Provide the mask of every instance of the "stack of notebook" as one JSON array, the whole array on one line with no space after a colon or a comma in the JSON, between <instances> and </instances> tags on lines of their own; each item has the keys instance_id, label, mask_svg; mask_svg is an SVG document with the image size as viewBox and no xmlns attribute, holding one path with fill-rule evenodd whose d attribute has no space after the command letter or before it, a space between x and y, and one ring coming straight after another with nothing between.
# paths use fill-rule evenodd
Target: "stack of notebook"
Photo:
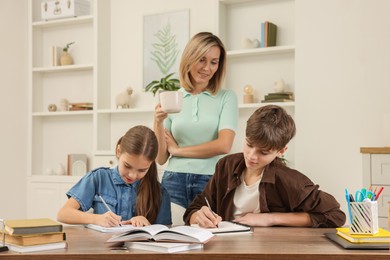
<instances>
[{"instance_id":1,"label":"stack of notebook","mask_svg":"<svg viewBox=\"0 0 390 260\"><path fill-rule=\"evenodd\" d=\"M371 234L351 234L348 227L344 227L340 228L336 228L336 233L326 233L325 236L331 240L335 242L341 246L346 249L381 249L388 250L390 242L390 231L380 228L379 227L379 232L373 235Z\"/></svg>"},{"instance_id":2,"label":"stack of notebook","mask_svg":"<svg viewBox=\"0 0 390 260\"><path fill-rule=\"evenodd\" d=\"M5 227L4 226L5 234L5 242L9 249L18 252L29 252L67 248L66 235L61 224L51 219L45 218L40 218L38 219L29 219L7 220L4 221Z\"/></svg>"}]
</instances>

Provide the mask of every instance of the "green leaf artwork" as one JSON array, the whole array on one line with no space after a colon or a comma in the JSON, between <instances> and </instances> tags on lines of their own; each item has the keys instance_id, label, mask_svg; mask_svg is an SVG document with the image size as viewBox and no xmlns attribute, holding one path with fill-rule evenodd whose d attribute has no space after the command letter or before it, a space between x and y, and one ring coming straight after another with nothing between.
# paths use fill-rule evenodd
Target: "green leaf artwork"
<instances>
[{"instance_id":1,"label":"green leaf artwork","mask_svg":"<svg viewBox=\"0 0 390 260\"><path fill-rule=\"evenodd\" d=\"M179 54L178 45L176 41L176 36L171 34L171 27L169 21L168 21L165 27L161 29L154 35L158 41L152 44L154 51L151 52L151 59L156 63L163 75L167 75L169 71L175 63L178 55Z\"/></svg>"}]
</instances>

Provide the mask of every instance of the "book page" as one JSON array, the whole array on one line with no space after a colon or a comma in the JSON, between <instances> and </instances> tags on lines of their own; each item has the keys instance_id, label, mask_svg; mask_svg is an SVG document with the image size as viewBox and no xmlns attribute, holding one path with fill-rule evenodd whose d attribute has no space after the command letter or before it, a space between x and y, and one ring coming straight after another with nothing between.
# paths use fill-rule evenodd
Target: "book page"
<instances>
[{"instance_id":1,"label":"book page","mask_svg":"<svg viewBox=\"0 0 390 260\"><path fill-rule=\"evenodd\" d=\"M154 237L156 241L159 240L171 240L187 242L198 243L204 243L206 242L214 236L210 231L189 226L175 226L166 231L161 232Z\"/></svg>"}]
</instances>

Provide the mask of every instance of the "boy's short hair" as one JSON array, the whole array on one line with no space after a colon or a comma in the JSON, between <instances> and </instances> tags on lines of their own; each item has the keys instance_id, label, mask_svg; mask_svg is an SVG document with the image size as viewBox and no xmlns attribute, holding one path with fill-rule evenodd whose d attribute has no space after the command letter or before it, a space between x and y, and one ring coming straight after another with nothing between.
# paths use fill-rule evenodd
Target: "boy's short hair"
<instances>
[{"instance_id":1,"label":"boy's short hair","mask_svg":"<svg viewBox=\"0 0 390 260\"><path fill-rule=\"evenodd\" d=\"M295 136L296 130L295 124L293 118L281 107L274 105L267 105L257 109L250 117L247 121L246 132L246 138L252 145L267 151L283 149L294 136Z\"/></svg>"}]
</instances>

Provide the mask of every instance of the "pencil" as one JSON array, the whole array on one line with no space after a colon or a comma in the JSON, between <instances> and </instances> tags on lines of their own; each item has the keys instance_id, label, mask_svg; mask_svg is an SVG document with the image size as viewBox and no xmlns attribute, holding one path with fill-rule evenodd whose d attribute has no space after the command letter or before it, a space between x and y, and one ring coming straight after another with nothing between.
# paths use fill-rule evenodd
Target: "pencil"
<instances>
[{"instance_id":1,"label":"pencil","mask_svg":"<svg viewBox=\"0 0 390 260\"><path fill-rule=\"evenodd\" d=\"M108 211L113 212L103 198L100 194L97 194L100 199L107 209ZM123 226L120 224L119 222L119 226Z\"/></svg>"},{"instance_id":2,"label":"pencil","mask_svg":"<svg viewBox=\"0 0 390 260\"><path fill-rule=\"evenodd\" d=\"M217 214L212 210L208 200L206 197L204 197L207 205L209 209L216 218L217 216ZM218 227L218 225L215 226Z\"/></svg>"}]
</instances>

